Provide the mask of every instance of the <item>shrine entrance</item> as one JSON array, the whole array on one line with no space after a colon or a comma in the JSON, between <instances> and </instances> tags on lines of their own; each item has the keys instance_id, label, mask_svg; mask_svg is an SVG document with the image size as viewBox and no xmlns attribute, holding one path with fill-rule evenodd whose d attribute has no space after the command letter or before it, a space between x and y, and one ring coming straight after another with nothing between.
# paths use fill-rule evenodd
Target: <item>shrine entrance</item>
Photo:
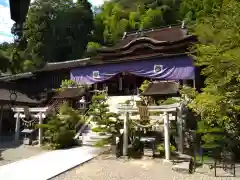
<instances>
[{"instance_id":1,"label":"shrine entrance","mask_svg":"<svg viewBox=\"0 0 240 180\"><path fill-rule=\"evenodd\" d=\"M108 95L112 96L125 95L133 95L138 93L138 89L146 78L141 77L128 73L122 72L108 80L100 83L98 83L97 88L100 89L104 89L104 87L107 87L108 89Z\"/></svg>"}]
</instances>

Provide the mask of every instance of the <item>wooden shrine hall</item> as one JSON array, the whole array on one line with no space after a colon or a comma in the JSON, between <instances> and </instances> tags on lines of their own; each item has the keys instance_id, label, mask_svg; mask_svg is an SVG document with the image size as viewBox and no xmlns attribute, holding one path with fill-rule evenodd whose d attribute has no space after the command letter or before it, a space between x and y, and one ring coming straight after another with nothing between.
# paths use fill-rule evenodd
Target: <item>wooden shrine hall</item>
<instances>
[{"instance_id":1,"label":"wooden shrine hall","mask_svg":"<svg viewBox=\"0 0 240 180\"><path fill-rule=\"evenodd\" d=\"M71 79L80 84L86 84L93 85L93 88L101 89L107 86L108 88L108 92L113 95L131 95L135 93L145 79L163 81L176 80L183 84L194 86L199 90L203 85L203 81L198 68L194 67L193 59L187 54L191 53L188 50L191 45L196 42L196 37L188 34L188 32L186 28L179 26L175 26L157 29L152 29L133 32L125 33L122 39L113 47L104 47L96 50L96 54L89 58L67 61L63 62L47 63L45 67L34 72L24 73L12 76L0 77L0 80L15 82L21 86L24 93L39 101L41 101L43 106L47 104L55 94L55 90L60 87L62 80ZM32 88L27 88L30 84Z\"/></svg>"},{"instance_id":2,"label":"wooden shrine hall","mask_svg":"<svg viewBox=\"0 0 240 180\"><path fill-rule=\"evenodd\" d=\"M115 95L119 94L124 95L130 95L137 91L141 84L145 79L162 81L181 81L181 84L188 84L197 88L201 86L200 76L197 69L194 65L192 57L188 56L189 53L188 48L196 41L196 37L189 35L187 29L178 26L174 27L171 27L159 29L154 29L125 33L121 41L116 46L107 48L101 48L96 50L96 55L91 58L91 63L82 66L70 68L70 78L80 84L94 84L95 88L102 88L107 86L110 94Z\"/></svg>"}]
</instances>

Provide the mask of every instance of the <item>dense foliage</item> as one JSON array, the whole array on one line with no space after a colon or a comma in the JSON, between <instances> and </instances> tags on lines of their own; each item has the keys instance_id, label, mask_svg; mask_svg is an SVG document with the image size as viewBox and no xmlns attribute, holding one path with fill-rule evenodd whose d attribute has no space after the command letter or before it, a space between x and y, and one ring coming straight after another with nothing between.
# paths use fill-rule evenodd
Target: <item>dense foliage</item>
<instances>
[{"instance_id":1,"label":"dense foliage","mask_svg":"<svg viewBox=\"0 0 240 180\"><path fill-rule=\"evenodd\" d=\"M229 1L224 1L221 7L216 8L212 14L199 20L196 25L195 30L197 36L199 37L200 43L195 46L197 52L195 56L196 64L203 67L202 74L206 76L205 87L202 93L197 94L190 106L194 112L198 114L201 118L201 122L199 122L199 131L204 134L202 139L207 145L211 144L211 145L215 144L215 147L227 148L231 149L235 148L239 148L240 132L239 126L240 120L240 52L239 45L240 43L240 31L239 33L240 22L238 18L240 15L240 3L236 0L231 0Z\"/></svg>"},{"instance_id":2,"label":"dense foliage","mask_svg":"<svg viewBox=\"0 0 240 180\"><path fill-rule=\"evenodd\" d=\"M113 45L123 36L124 32L137 30L149 28L155 28L172 24L180 23L181 18L179 14L180 1L150 0L137 0L129 2L122 0L114 0L105 2L103 6L98 10L100 12L95 15L95 26L92 41L99 42L104 45Z\"/></svg>"},{"instance_id":3,"label":"dense foliage","mask_svg":"<svg viewBox=\"0 0 240 180\"><path fill-rule=\"evenodd\" d=\"M75 110L68 106L68 104L64 103L60 108L60 109L58 114L54 114L48 118L45 124L39 125L42 129L43 127L44 133L45 143L54 149L67 148L73 146L75 142L74 143L74 138L76 131L76 126L80 123L84 123L84 119L80 114L79 116L79 112Z\"/></svg>"},{"instance_id":4,"label":"dense foliage","mask_svg":"<svg viewBox=\"0 0 240 180\"><path fill-rule=\"evenodd\" d=\"M72 2L72 0L35 0L31 5L25 25L27 29L24 34L25 37L28 42L26 50L32 55L34 60L45 61L49 62L70 60L80 58L83 54L85 50L86 46L88 42L88 37L92 28L92 17L91 5L85 0L79 0L75 3Z\"/></svg>"},{"instance_id":5,"label":"dense foliage","mask_svg":"<svg viewBox=\"0 0 240 180\"><path fill-rule=\"evenodd\" d=\"M96 93L92 98L92 102L89 108L88 115L91 116L92 114L93 118L92 121L94 122L96 126L93 130L93 131L101 133L107 133L112 135L113 136L103 142L102 142L97 143L103 145L106 143L113 143L114 139L115 136L120 134L120 129L124 128L123 127L122 122L118 119L118 115L115 113L109 112L109 106L107 103L107 99L105 94L103 93Z\"/></svg>"}]
</instances>

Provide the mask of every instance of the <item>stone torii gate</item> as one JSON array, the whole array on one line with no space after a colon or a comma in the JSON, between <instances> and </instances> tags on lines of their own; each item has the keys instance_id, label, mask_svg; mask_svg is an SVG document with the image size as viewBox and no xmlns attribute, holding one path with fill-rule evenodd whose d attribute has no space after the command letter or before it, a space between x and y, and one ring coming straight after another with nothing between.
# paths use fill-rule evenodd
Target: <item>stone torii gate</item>
<instances>
[{"instance_id":1,"label":"stone torii gate","mask_svg":"<svg viewBox=\"0 0 240 180\"><path fill-rule=\"evenodd\" d=\"M25 111L24 108L20 107L14 107L12 109L14 113L14 118L16 118L15 133L15 141L19 141L20 133L20 123L21 119L26 118L27 116ZM29 108L30 117L38 119L40 125L41 123L42 125L44 119L46 118L46 112L48 108L49 107L38 107L34 108ZM39 142L38 145L41 146L42 144L42 139L43 135L42 130L43 129L39 128L38 138Z\"/></svg>"},{"instance_id":2,"label":"stone torii gate","mask_svg":"<svg viewBox=\"0 0 240 180\"><path fill-rule=\"evenodd\" d=\"M183 153L183 146L184 142L183 133L183 126L182 109L181 105L178 103L175 104L158 106L148 106L149 112L159 112L163 113L164 125L164 135L165 155L165 160L168 161L170 160L170 142L169 123L169 114L172 112L177 112L177 119L176 117L178 127L179 145L179 149L180 153ZM136 112L138 112L138 108L132 106L126 105L119 107L118 108L119 113L124 114L124 120L123 139L123 155L127 157L128 151L128 123L131 113ZM159 116L160 119L163 116Z\"/></svg>"}]
</instances>

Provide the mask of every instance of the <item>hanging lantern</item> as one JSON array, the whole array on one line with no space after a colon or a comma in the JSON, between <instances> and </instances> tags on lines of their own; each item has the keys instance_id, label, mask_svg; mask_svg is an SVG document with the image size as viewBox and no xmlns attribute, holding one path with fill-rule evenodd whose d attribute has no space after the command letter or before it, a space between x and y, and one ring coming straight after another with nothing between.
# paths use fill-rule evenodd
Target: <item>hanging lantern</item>
<instances>
[{"instance_id":1,"label":"hanging lantern","mask_svg":"<svg viewBox=\"0 0 240 180\"><path fill-rule=\"evenodd\" d=\"M21 24L25 21L27 13L29 8L30 2L30 0L9 0L10 7L11 19L15 21L17 24Z\"/></svg>"}]
</instances>

